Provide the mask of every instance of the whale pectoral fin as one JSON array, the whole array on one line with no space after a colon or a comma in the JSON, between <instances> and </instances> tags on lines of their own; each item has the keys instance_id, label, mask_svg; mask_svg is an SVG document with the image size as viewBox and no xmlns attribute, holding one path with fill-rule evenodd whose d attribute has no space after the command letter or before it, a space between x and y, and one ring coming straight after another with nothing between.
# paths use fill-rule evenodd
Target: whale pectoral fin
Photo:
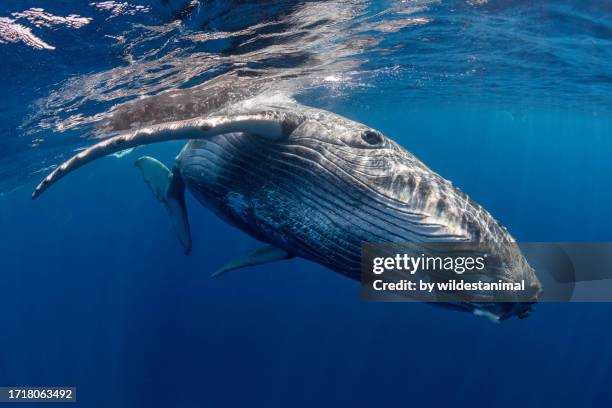
<instances>
[{"instance_id":1,"label":"whale pectoral fin","mask_svg":"<svg viewBox=\"0 0 612 408\"><path fill-rule=\"evenodd\" d=\"M192 247L190 229L184 195L185 185L178 171L171 171L162 163L151 157L145 156L140 158L135 162L135 166L139 168L145 181L159 200L164 203L176 234L183 247L186 254L190 254Z\"/></svg>"},{"instance_id":2,"label":"whale pectoral fin","mask_svg":"<svg viewBox=\"0 0 612 408\"><path fill-rule=\"evenodd\" d=\"M279 140L292 132L303 121L302 117L289 112L271 111L264 112L217 116L213 116L206 118L196 118L177 122L165 123L143 128L104 140L78 153L52 171L35 189L32 195L34 200L49 187L67 174L88 163L101 157L127 149L143 145L174 140L206 139L217 135L231 133L248 133L274 140Z\"/></svg>"},{"instance_id":3,"label":"whale pectoral fin","mask_svg":"<svg viewBox=\"0 0 612 408\"><path fill-rule=\"evenodd\" d=\"M266 246L259 248L254 251L233 260L227 263L215 271L210 277L217 277L230 271L250 266L254 266L277 261L290 259L295 256L285 250L272 245L266 245Z\"/></svg>"},{"instance_id":4,"label":"whale pectoral fin","mask_svg":"<svg viewBox=\"0 0 612 408\"><path fill-rule=\"evenodd\" d=\"M172 176L172 172L162 163L156 159L148 156L143 156L135 161L134 165L139 168L144 179L154 194L160 201L164 202L165 200Z\"/></svg>"},{"instance_id":5,"label":"whale pectoral fin","mask_svg":"<svg viewBox=\"0 0 612 408\"><path fill-rule=\"evenodd\" d=\"M176 234L183 246L185 254L191 254L192 244L190 229L184 193L185 187L183 180L178 171L175 171L169 185L165 204Z\"/></svg>"}]
</instances>

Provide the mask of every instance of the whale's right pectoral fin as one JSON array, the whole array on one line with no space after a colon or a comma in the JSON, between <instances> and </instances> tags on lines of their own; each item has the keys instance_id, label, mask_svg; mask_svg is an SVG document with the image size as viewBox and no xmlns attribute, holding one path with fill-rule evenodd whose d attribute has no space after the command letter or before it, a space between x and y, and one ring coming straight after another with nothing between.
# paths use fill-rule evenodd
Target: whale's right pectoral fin
<instances>
[{"instance_id":1,"label":"whale's right pectoral fin","mask_svg":"<svg viewBox=\"0 0 612 408\"><path fill-rule=\"evenodd\" d=\"M285 250L272 245L267 245L238 258L235 259L227 263L215 271L210 277L217 277L228 272L238 269L250 266L254 266L276 261L290 259L294 257L294 255Z\"/></svg>"},{"instance_id":2,"label":"whale's right pectoral fin","mask_svg":"<svg viewBox=\"0 0 612 408\"><path fill-rule=\"evenodd\" d=\"M151 157L145 156L140 158L135 162L135 166L139 168L145 181L159 200L164 203L171 220L174 229L183 247L186 254L191 253L192 243L184 195L185 186L179 171L171 171L162 163Z\"/></svg>"}]
</instances>

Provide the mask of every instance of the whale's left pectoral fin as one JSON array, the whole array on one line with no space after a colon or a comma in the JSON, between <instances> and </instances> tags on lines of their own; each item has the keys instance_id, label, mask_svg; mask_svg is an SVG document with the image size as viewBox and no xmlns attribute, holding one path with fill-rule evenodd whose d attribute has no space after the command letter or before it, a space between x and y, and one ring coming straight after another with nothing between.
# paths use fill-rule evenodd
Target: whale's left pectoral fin
<instances>
[{"instance_id":1,"label":"whale's left pectoral fin","mask_svg":"<svg viewBox=\"0 0 612 408\"><path fill-rule=\"evenodd\" d=\"M151 157L145 156L140 158L135 162L135 166L140 169L144 179L158 199L164 203L177 236L183 247L186 254L191 253L192 243L184 195L185 186L179 171L171 171L162 163Z\"/></svg>"},{"instance_id":2,"label":"whale's left pectoral fin","mask_svg":"<svg viewBox=\"0 0 612 408\"><path fill-rule=\"evenodd\" d=\"M210 277L217 277L231 271L250 266L254 266L277 261L289 259L293 258L295 256L283 249L271 245L267 245L233 260L227 263L215 271Z\"/></svg>"},{"instance_id":3,"label":"whale's left pectoral fin","mask_svg":"<svg viewBox=\"0 0 612 408\"><path fill-rule=\"evenodd\" d=\"M207 139L217 135L232 133L246 133L256 135L271 140L279 140L291 133L304 119L300 116L290 112L276 111L262 111L264 112L214 116L202 118L196 118L175 122L158 124L132 131L106 139L76 154L53 170L46 178L39 183L32 194L33 199L37 198L50 186L69 173L92 161L104 156L142 145L174 140L186 140Z\"/></svg>"}]
</instances>

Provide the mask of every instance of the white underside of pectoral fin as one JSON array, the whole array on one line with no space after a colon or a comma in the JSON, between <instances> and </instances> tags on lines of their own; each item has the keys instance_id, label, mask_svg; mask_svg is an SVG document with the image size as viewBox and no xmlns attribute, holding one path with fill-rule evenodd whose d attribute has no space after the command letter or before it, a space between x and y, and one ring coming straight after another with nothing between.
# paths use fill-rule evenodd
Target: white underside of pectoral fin
<instances>
[{"instance_id":1,"label":"white underside of pectoral fin","mask_svg":"<svg viewBox=\"0 0 612 408\"><path fill-rule=\"evenodd\" d=\"M143 178L159 201L164 203L176 234L183 247L186 254L190 253L192 248L192 244L186 206L184 196L185 187L180 174L176 174L171 171L161 162L151 157L145 156L140 158L135 162L135 166L139 168L142 174Z\"/></svg>"},{"instance_id":2,"label":"white underside of pectoral fin","mask_svg":"<svg viewBox=\"0 0 612 408\"><path fill-rule=\"evenodd\" d=\"M227 263L215 271L210 277L217 277L231 271L250 266L254 266L277 261L293 258L294 256L285 250L272 245L267 245L233 260Z\"/></svg>"},{"instance_id":3,"label":"white underside of pectoral fin","mask_svg":"<svg viewBox=\"0 0 612 408\"><path fill-rule=\"evenodd\" d=\"M143 178L154 194L160 201L165 202L168 188L172 174L170 170L162 163L156 159L148 156L144 156L136 160L135 166L139 168L143 177Z\"/></svg>"}]
</instances>

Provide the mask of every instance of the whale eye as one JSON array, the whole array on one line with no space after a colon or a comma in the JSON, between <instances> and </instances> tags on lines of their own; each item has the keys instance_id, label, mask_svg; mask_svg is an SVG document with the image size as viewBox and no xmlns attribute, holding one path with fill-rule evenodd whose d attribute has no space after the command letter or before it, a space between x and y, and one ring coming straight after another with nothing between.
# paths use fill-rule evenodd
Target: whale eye
<instances>
[{"instance_id":1,"label":"whale eye","mask_svg":"<svg viewBox=\"0 0 612 408\"><path fill-rule=\"evenodd\" d=\"M364 141L370 145L378 145L382 143L383 139L382 135L378 132L372 130L368 130L364 132L363 132L361 136L363 140Z\"/></svg>"}]
</instances>

